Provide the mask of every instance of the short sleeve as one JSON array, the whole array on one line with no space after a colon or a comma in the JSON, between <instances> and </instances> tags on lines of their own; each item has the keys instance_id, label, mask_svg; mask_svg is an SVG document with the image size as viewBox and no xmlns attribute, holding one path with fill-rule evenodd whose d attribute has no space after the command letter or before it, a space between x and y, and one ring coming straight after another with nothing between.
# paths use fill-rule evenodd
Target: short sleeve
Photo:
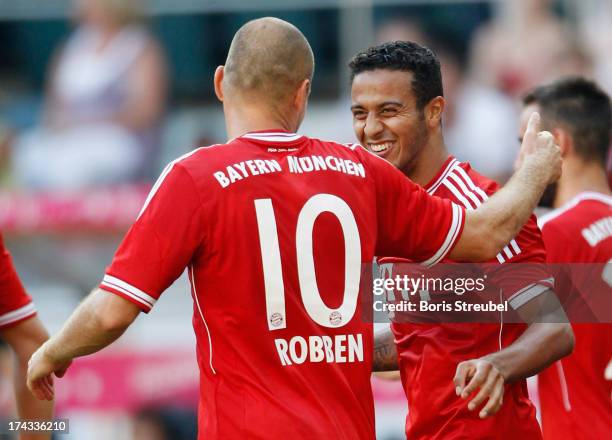
<instances>
[{"instance_id":1,"label":"short sleeve","mask_svg":"<svg viewBox=\"0 0 612 440\"><path fill-rule=\"evenodd\" d=\"M0 238L0 329L8 327L16 324L35 315L36 310L31 298L26 292L20 280L14 267L10 253L6 250L1 235Z\"/></svg>"},{"instance_id":2,"label":"short sleeve","mask_svg":"<svg viewBox=\"0 0 612 440\"><path fill-rule=\"evenodd\" d=\"M139 306L144 311L148 313L163 292L177 279L194 256L203 240L202 204L194 182L187 170L179 164L170 164L164 171L154 186L145 203L138 218L129 230L119 247L111 264L108 268L100 286L103 289L123 297Z\"/></svg>"},{"instance_id":3,"label":"short sleeve","mask_svg":"<svg viewBox=\"0 0 612 440\"><path fill-rule=\"evenodd\" d=\"M425 190L410 180L384 160L375 157L371 160L375 168L375 179L377 203L378 239L376 252L378 256L392 256L404 258L430 266L439 262L450 252L460 237L465 221L465 213L464 209L448 200L429 195Z\"/></svg>"}]
</instances>

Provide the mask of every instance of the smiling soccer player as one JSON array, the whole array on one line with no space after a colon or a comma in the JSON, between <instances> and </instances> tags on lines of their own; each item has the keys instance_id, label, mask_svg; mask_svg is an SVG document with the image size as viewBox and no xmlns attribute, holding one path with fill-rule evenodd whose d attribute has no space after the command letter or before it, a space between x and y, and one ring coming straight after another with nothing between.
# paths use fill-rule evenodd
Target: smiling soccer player
<instances>
[{"instance_id":1,"label":"smiling soccer player","mask_svg":"<svg viewBox=\"0 0 612 440\"><path fill-rule=\"evenodd\" d=\"M446 323L426 324L392 323L392 330L377 335L375 340L374 371L399 369L409 405L406 427L408 438L448 439L461 438L506 439L510 438L533 439L542 438L535 416L535 410L528 397L525 379L571 351L574 338L569 324L533 323L527 327L521 324ZM353 126L361 144L388 161L431 194L453 201L468 210L476 209L488 200L499 188L498 184L474 171L468 163L461 162L449 154L443 139L441 123L445 103L439 62L433 52L414 43L398 41L379 45L356 55L351 62ZM545 262L545 250L534 216L491 262L493 266L488 271L489 278L502 286L505 300L529 322L559 319L534 314L540 303L558 304L545 271L518 276L506 264L517 262L541 263ZM413 213L405 208L403 217L409 219ZM489 237L481 236L477 240L486 241Z\"/></svg>"},{"instance_id":2,"label":"smiling soccer player","mask_svg":"<svg viewBox=\"0 0 612 440\"><path fill-rule=\"evenodd\" d=\"M319 140L296 133L305 114L314 67L313 52L300 30L280 19L264 18L246 23L234 37L225 66L217 67L213 86L223 105L229 142L198 149L170 163L154 187L134 225L130 228L101 284L77 309L61 331L32 356L28 377L30 388L44 398L41 384L73 358L96 352L118 338L142 311L149 312L166 288L187 268L194 301L193 321L201 379L199 439L290 438L365 440L374 439L374 409L370 383L373 324L362 321L359 288L362 263L370 263L375 254L395 254L432 264L449 254L459 258L483 260L498 253L527 220L545 186L559 176L561 158L550 134L538 134L534 118L524 142L525 162L506 186L478 209L470 212L450 201L432 197L386 162L358 146ZM405 219L399 215L408 207L421 215ZM486 243L475 239L482 233L490 237Z\"/></svg>"}]
</instances>

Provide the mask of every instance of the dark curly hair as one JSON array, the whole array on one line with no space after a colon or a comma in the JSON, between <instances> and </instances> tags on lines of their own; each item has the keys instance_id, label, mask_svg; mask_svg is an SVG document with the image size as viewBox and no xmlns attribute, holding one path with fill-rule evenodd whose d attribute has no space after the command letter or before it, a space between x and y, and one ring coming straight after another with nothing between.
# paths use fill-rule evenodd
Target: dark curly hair
<instances>
[{"instance_id":1,"label":"dark curly hair","mask_svg":"<svg viewBox=\"0 0 612 440\"><path fill-rule=\"evenodd\" d=\"M434 98L438 96L443 96L443 90L440 63L433 51L416 43L407 41L393 41L371 47L366 50L355 55L349 64L351 75L351 84L355 76L363 72L380 69L404 71L412 73L411 87L416 99L418 108L421 109Z\"/></svg>"},{"instance_id":2,"label":"dark curly hair","mask_svg":"<svg viewBox=\"0 0 612 440\"><path fill-rule=\"evenodd\" d=\"M611 137L612 115L610 99L606 93L594 82L581 77L566 77L547 85L541 86L528 93L523 99L523 105L538 104L543 124L548 131L556 126L565 128L572 136L576 153L586 161L596 161L602 164L606 164Z\"/></svg>"}]
</instances>

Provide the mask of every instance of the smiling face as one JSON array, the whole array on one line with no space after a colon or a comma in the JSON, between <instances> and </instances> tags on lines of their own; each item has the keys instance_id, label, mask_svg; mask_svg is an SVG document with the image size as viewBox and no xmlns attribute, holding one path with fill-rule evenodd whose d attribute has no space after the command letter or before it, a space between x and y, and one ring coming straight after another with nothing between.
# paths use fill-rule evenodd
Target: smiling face
<instances>
[{"instance_id":1,"label":"smiling face","mask_svg":"<svg viewBox=\"0 0 612 440\"><path fill-rule=\"evenodd\" d=\"M411 88L412 73L398 70L378 69L361 72L355 76L352 83L352 100L353 126L357 138L362 145L375 154L387 160L409 177L420 155L426 145L428 138L428 132L423 110L418 108L416 98Z\"/></svg>"}]
</instances>

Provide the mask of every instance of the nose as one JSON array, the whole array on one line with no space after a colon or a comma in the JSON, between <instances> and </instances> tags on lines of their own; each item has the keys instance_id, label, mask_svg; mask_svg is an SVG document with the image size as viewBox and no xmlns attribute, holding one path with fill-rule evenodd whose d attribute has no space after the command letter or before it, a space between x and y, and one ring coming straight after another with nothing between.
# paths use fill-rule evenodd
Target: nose
<instances>
[{"instance_id":1,"label":"nose","mask_svg":"<svg viewBox=\"0 0 612 440\"><path fill-rule=\"evenodd\" d=\"M383 129L383 125L373 112L368 114L368 115L365 121L364 130L365 137L368 139L376 139L382 133Z\"/></svg>"}]
</instances>

